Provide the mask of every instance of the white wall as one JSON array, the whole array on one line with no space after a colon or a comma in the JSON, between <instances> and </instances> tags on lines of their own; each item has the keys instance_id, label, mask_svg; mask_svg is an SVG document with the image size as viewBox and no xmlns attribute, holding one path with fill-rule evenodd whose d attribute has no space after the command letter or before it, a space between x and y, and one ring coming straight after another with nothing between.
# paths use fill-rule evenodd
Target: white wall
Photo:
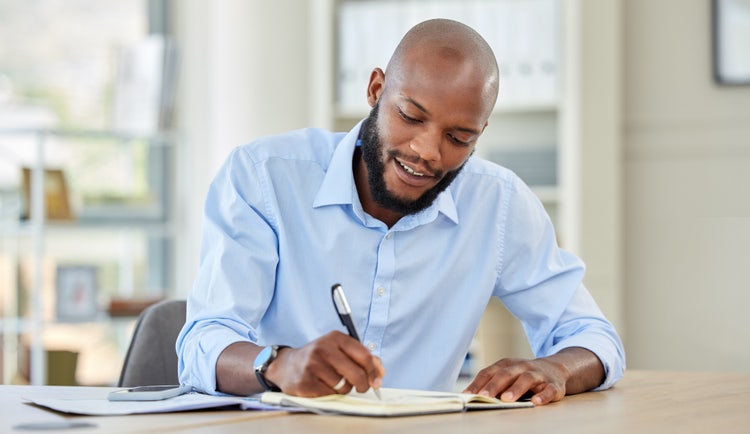
<instances>
[{"instance_id":1,"label":"white wall","mask_svg":"<svg viewBox=\"0 0 750 434\"><path fill-rule=\"evenodd\" d=\"M587 267L584 282L607 317L618 330L623 330L622 287L622 191L621 160L622 146L620 134L622 97L621 80L621 0L565 0L564 79L562 108L561 143L559 168L561 197L558 233L562 234L562 246L582 257Z\"/></svg>"},{"instance_id":2,"label":"white wall","mask_svg":"<svg viewBox=\"0 0 750 434\"><path fill-rule=\"evenodd\" d=\"M209 183L231 149L260 136L308 126L309 121L308 98L308 2L296 0L265 1L261 0L192 0L176 4L174 21L181 57L177 119L180 141L177 153L178 198L175 212L179 234L176 249L176 296L185 297L192 283L197 265L202 207Z\"/></svg>"},{"instance_id":3,"label":"white wall","mask_svg":"<svg viewBox=\"0 0 750 434\"><path fill-rule=\"evenodd\" d=\"M694 0L628 0L624 2L624 94L625 272L626 343L630 368L726 370L750 371L750 277L750 87L716 87L711 76L710 2Z\"/></svg>"}]
</instances>

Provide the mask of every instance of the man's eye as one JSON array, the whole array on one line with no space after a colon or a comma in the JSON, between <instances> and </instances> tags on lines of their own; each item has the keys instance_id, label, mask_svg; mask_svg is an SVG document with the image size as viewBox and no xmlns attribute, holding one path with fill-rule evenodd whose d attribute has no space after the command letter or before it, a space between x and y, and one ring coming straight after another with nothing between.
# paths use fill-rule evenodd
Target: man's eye
<instances>
[{"instance_id":1,"label":"man's eye","mask_svg":"<svg viewBox=\"0 0 750 434\"><path fill-rule=\"evenodd\" d=\"M421 121L415 118L409 116L402 111L400 109L398 112L401 118L410 123L420 123Z\"/></svg>"},{"instance_id":2,"label":"man's eye","mask_svg":"<svg viewBox=\"0 0 750 434\"><path fill-rule=\"evenodd\" d=\"M462 146L469 146L470 143L468 141L464 141L459 139L455 136L451 134L449 134L450 139L455 143Z\"/></svg>"}]
</instances>

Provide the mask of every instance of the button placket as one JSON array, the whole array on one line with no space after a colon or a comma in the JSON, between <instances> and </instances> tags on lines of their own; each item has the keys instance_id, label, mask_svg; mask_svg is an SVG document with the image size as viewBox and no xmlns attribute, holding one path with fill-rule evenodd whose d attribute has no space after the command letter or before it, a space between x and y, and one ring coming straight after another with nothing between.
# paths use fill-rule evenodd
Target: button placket
<instances>
[{"instance_id":1,"label":"button placket","mask_svg":"<svg viewBox=\"0 0 750 434\"><path fill-rule=\"evenodd\" d=\"M394 233L391 230L383 235L377 253L377 265L375 278L373 283L368 325L363 335L363 341L366 345L373 353L378 354L381 349L382 341L387 324L390 301L390 294L389 287L393 278L395 266Z\"/></svg>"}]
</instances>

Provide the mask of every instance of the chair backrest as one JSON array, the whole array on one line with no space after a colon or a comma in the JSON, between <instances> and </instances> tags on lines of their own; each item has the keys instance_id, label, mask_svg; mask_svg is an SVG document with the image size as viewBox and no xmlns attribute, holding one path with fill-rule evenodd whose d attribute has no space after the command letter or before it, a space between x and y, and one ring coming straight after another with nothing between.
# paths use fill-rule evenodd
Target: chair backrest
<instances>
[{"instance_id":1,"label":"chair backrest","mask_svg":"<svg viewBox=\"0 0 750 434\"><path fill-rule=\"evenodd\" d=\"M177 369L177 358L175 347L177 337L185 322L186 314L186 300L163 300L148 307L141 314L137 322L123 365L118 383L118 387L132 387L146 385L179 384Z\"/></svg>"}]
</instances>

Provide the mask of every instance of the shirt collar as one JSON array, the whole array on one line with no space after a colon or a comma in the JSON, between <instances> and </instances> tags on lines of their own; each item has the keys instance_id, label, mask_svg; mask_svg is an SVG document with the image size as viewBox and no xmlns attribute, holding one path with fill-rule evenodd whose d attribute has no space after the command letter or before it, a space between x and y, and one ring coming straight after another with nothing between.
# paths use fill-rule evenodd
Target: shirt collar
<instances>
[{"instance_id":1,"label":"shirt collar","mask_svg":"<svg viewBox=\"0 0 750 434\"><path fill-rule=\"evenodd\" d=\"M313 207L316 208L331 205L341 205L352 204L356 194L356 190L353 177L352 162L353 154L362 121L360 121L341 141L336 147L320 188L313 203Z\"/></svg>"},{"instance_id":2,"label":"shirt collar","mask_svg":"<svg viewBox=\"0 0 750 434\"><path fill-rule=\"evenodd\" d=\"M353 153L363 121L360 121L341 141L336 147L320 188L313 203L314 208L332 205L354 205L354 201L359 202L353 177L352 164ZM417 214L401 220L410 220L414 217L419 224L423 224L433 220L441 213L458 225L458 215L455 203L449 188L439 194L435 201L431 206Z\"/></svg>"}]
</instances>

